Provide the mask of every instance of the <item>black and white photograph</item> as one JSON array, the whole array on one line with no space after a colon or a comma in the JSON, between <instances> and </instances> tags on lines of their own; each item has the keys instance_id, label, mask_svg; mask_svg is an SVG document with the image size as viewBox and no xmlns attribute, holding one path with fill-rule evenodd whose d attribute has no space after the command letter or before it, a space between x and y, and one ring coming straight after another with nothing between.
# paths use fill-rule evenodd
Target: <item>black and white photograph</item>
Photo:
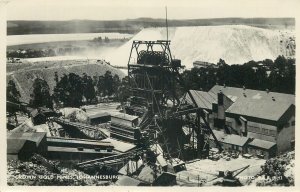
<instances>
[{"instance_id":1,"label":"black and white photograph","mask_svg":"<svg viewBox=\"0 0 300 192\"><path fill-rule=\"evenodd\" d=\"M262 189L266 187L288 187L292 189L296 186L296 162L295 153L297 146L295 130L296 122L296 7L300 8L300 1L255 0L251 1L228 0L224 1L145 1L131 0L123 1L93 0L87 1L73 0L17 0L1 1L5 8L5 52L2 65L5 70L2 76L6 92L2 108L6 113L6 129L2 128L3 149L6 155L0 158L5 165L5 184L8 188L14 186L97 186L106 188L119 186L144 187L177 187L172 189L207 187L256 187Z\"/></svg>"}]
</instances>

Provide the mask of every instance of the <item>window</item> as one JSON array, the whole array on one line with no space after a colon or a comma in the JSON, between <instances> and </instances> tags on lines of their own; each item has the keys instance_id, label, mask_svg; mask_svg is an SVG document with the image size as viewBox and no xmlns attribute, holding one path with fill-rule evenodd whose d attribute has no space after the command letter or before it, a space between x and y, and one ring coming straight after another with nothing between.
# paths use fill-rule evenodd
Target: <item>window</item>
<instances>
[{"instance_id":1,"label":"window","mask_svg":"<svg viewBox=\"0 0 300 192\"><path fill-rule=\"evenodd\" d=\"M274 130L269 130L269 134L273 136L276 136L276 131Z\"/></svg>"},{"instance_id":2,"label":"window","mask_svg":"<svg viewBox=\"0 0 300 192\"><path fill-rule=\"evenodd\" d=\"M260 132L260 128L258 127L248 125L248 130L252 132L256 132L256 133Z\"/></svg>"},{"instance_id":3,"label":"window","mask_svg":"<svg viewBox=\"0 0 300 192\"><path fill-rule=\"evenodd\" d=\"M269 134L269 130L267 129L262 128L262 133L265 134Z\"/></svg>"}]
</instances>

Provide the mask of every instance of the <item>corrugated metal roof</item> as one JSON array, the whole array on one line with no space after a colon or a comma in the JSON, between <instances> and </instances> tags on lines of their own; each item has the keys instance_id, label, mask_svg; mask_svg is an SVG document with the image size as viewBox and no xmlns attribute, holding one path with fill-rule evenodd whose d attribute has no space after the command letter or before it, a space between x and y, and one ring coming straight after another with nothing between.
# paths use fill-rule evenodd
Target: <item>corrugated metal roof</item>
<instances>
[{"instance_id":1,"label":"corrugated metal roof","mask_svg":"<svg viewBox=\"0 0 300 192\"><path fill-rule=\"evenodd\" d=\"M111 117L114 118L112 117L122 119L130 121L132 121L138 118L138 116L129 115L124 113L114 113L116 114L112 114Z\"/></svg>"},{"instance_id":2,"label":"corrugated metal roof","mask_svg":"<svg viewBox=\"0 0 300 192\"><path fill-rule=\"evenodd\" d=\"M103 117L110 116L110 114L106 112L102 113L98 113L90 114L87 113L88 118L92 119L97 118Z\"/></svg>"},{"instance_id":3,"label":"corrugated metal roof","mask_svg":"<svg viewBox=\"0 0 300 192\"><path fill-rule=\"evenodd\" d=\"M135 148L137 146L133 144L120 141L110 138L107 138L100 141L110 142L113 145L115 150L122 152L126 152Z\"/></svg>"},{"instance_id":4,"label":"corrugated metal roof","mask_svg":"<svg viewBox=\"0 0 300 192\"><path fill-rule=\"evenodd\" d=\"M84 140L73 138L67 138L47 137L47 142L65 143L82 144L97 146L112 146L113 148L113 145L109 142L105 142L97 140Z\"/></svg>"},{"instance_id":5,"label":"corrugated metal roof","mask_svg":"<svg viewBox=\"0 0 300 192\"><path fill-rule=\"evenodd\" d=\"M248 141L251 139L247 137L243 137L238 135L230 134L231 135L227 135L225 136L223 141L221 142L226 143L239 146L244 146L247 142Z\"/></svg>"},{"instance_id":6,"label":"corrugated metal roof","mask_svg":"<svg viewBox=\"0 0 300 192\"><path fill-rule=\"evenodd\" d=\"M268 141L258 139L254 139L253 141L249 143L249 146L253 146L265 149L269 149L275 145L276 145L276 143Z\"/></svg>"},{"instance_id":7,"label":"corrugated metal roof","mask_svg":"<svg viewBox=\"0 0 300 192\"><path fill-rule=\"evenodd\" d=\"M16 139L20 140L21 139L28 140L32 141L36 143L36 146L40 146L39 145L42 140L42 139L46 137L46 133L44 132L33 132L35 133L29 132L16 132L8 134L7 138L10 139Z\"/></svg>"},{"instance_id":8,"label":"corrugated metal roof","mask_svg":"<svg viewBox=\"0 0 300 192\"><path fill-rule=\"evenodd\" d=\"M293 105L295 104L295 95L271 92L255 90L239 88L231 87L227 87L216 85L208 92L216 94L221 91L234 102L226 111L226 112L234 114L242 115L264 119L278 121L283 114Z\"/></svg>"},{"instance_id":9,"label":"corrugated metal roof","mask_svg":"<svg viewBox=\"0 0 300 192\"><path fill-rule=\"evenodd\" d=\"M198 106L199 107L203 109L207 109L212 110L212 103L217 103L217 94L208 92L194 90L190 90L190 91ZM192 101L189 95L187 93L186 97L186 101L191 104L192 104Z\"/></svg>"},{"instance_id":10,"label":"corrugated metal roof","mask_svg":"<svg viewBox=\"0 0 300 192\"><path fill-rule=\"evenodd\" d=\"M78 150L78 148L70 147L66 147L52 146L48 146L48 152L64 152L69 153L67 152L72 153L70 152L77 153L81 153L98 154L106 154L115 155L115 153L113 152L109 152L106 150L98 150L96 151L95 149L83 148L83 150Z\"/></svg>"}]
</instances>

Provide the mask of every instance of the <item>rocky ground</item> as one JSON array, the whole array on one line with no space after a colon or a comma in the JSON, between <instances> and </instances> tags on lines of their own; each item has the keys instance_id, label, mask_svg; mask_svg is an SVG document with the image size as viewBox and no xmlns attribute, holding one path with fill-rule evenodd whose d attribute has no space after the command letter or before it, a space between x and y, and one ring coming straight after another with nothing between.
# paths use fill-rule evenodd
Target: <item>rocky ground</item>
<instances>
[{"instance_id":1,"label":"rocky ground","mask_svg":"<svg viewBox=\"0 0 300 192\"><path fill-rule=\"evenodd\" d=\"M261 167L263 169L262 170L259 176L254 181L255 184L256 182L256 186L294 186L294 180L295 158L295 152L293 151L288 153L287 153L271 159L267 160L265 164Z\"/></svg>"},{"instance_id":2,"label":"rocky ground","mask_svg":"<svg viewBox=\"0 0 300 192\"><path fill-rule=\"evenodd\" d=\"M30 161L26 162L18 161L14 161L12 160L7 162L7 184L10 186L26 185L27 186L86 186L84 185L93 186L97 186L110 185L110 181L106 181L100 180L82 172L75 169L71 169L60 166L59 162L51 161L47 160L43 158L43 161L37 160L33 157Z\"/></svg>"}]
</instances>

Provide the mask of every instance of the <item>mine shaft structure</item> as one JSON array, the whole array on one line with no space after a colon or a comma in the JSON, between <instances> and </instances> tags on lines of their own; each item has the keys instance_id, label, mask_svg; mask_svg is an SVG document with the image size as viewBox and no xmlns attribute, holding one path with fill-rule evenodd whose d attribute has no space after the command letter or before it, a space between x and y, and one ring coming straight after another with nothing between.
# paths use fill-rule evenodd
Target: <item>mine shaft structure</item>
<instances>
[{"instance_id":1,"label":"mine shaft structure","mask_svg":"<svg viewBox=\"0 0 300 192\"><path fill-rule=\"evenodd\" d=\"M139 126L142 133L141 145L145 147L154 146L158 143L163 150L163 155L172 165L172 159L178 158L183 159L185 154L194 158L207 158L209 149L209 137L212 136L220 150L222 150L220 145L206 120L205 114L202 109L198 107L196 102L189 90L185 85L183 80L179 71L183 68L179 59L173 59L170 48L170 41L166 40L159 40L157 41L133 41L128 62L128 70L129 84L131 95L125 108L126 113L140 116L141 120ZM182 97L182 93L188 94L193 104L189 106ZM190 135L188 139L183 135L182 127L188 128Z\"/></svg>"}]
</instances>

